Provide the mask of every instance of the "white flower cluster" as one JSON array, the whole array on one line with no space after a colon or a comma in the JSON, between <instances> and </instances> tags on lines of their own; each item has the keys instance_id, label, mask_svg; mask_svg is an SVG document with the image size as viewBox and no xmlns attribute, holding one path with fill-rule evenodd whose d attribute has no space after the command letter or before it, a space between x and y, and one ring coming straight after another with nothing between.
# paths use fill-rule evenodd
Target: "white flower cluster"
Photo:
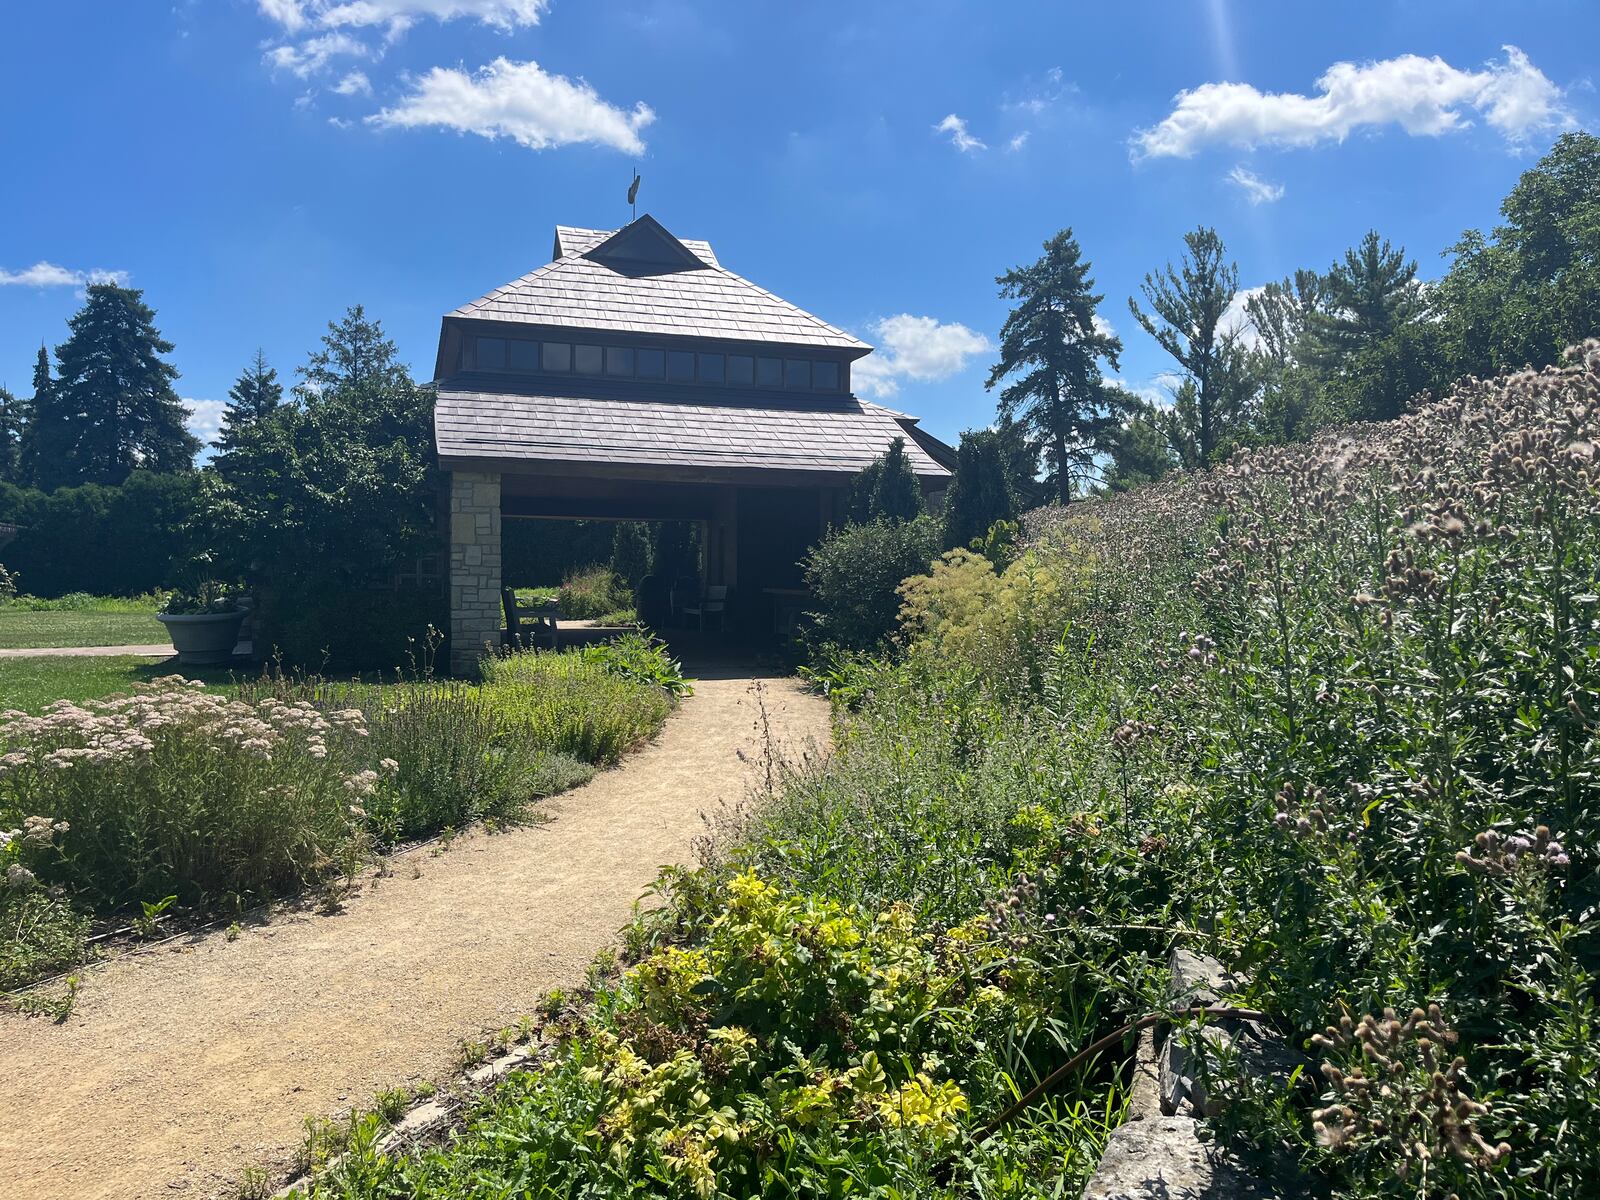
<instances>
[{"instance_id":1,"label":"white flower cluster","mask_svg":"<svg viewBox=\"0 0 1600 1200\"><path fill-rule=\"evenodd\" d=\"M324 715L311 701L288 702L270 697L254 705L205 692L203 683L172 675L135 688L133 693L80 705L58 700L37 717L13 710L0 715L0 776L30 768L64 772L78 765L103 766L137 761L155 750L155 740L166 730L181 732L187 746L203 745L269 762L282 747L302 747L313 760L328 757L328 732L367 736L364 714L358 709L345 709Z\"/></svg>"}]
</instances>

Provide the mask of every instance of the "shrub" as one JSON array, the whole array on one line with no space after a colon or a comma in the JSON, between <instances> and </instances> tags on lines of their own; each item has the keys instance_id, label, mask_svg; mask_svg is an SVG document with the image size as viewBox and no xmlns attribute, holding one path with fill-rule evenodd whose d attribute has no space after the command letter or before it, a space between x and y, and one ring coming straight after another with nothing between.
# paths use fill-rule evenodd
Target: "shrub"
<instances>
[{"instance_id":1,"label":"shrub","mask_svg":"<svg viewBox=\"0 0 1600 1200\"><path fill-rule=\"evenodd\" d=\"M366 760L392 764L363 807L377 843L389 845L449 828L461 829L481 819L514 820L525 816L533 802L586 781L594 774L591 766L551 750L529 737L477 688L460 682L421 680L377 687L335 688L318 697L319 708L361 708L370 736ZM291 686L278 688L290 697L302 689Z\"/></svg>"},{"instance_id":2,"label":"shrub","mask_svg":"<svg viewBox=\"0 0 1600 1200\"><path fill-rule=\"evenodd\" d=\"M204 500L204 472L159 474L135 470L120 486L83 485L44 493L0 483L0 520L21 527L15 539L6 549L7 565L22 576L30 592L44 598L74 591L129 596L171 586L203 546L199 544L193 523Z\"/></svg>"},{"instance_id":3,"label":"shrub","mask_svg":"<svg viewBox=\"0 0 1600 1200\"><path fill-rule=\"evenodd\" d=\"M882 644L894 630L900 603L898 589L905 578L927 572L939 549L939 526L929 517L905 522L877 521L867 524L846 526L827 535L805 559L805 578L816 606L809 615L814 623L810 636L814 648L831 645L852 651L868 651Z\"/></svg>"},{"instance_id":4,"label":"shrub","mask_svg":"<svg viewBox=\"0 0 1600 1200\"><path fill-rule=\"evenodd\" d=\"M370 790L357 744L367 731L359 709L322 714L309 701L247 703L207 694L202 686L171 676L126 695L79 706L60 700L38 717L14 714L0 722L0 814L37 815L65 824L57 844L23 856L42 882L65 886L73 897L100 910L173 894L190 903L230 895L257 896L292 890L315 879L350 842L362 799Z\"/></svg>"},{"instance_id":5,"label":"shrub","mask_svg":"<svg viewBox=\"0 0 1600 1200\"><path fill-rule=\"evenodd\" d=\"M658 639L644 634L634 633L583 648L580 652L585 660L620 678L633 682L658 687L677 698L692 694L693 689L689 680L683 675L681 662L671 657L665 644Z\"/></svg>"},{"instance_id":6,"label":"shrub","mask_svg":"<svg viewBox=\"0 0 1600 1200\"><path fill-rule=\"evenodd\" d=\"M561 616L575 620L596 619L619 610L631 609L633 602L631 590L621 582L609 566L596 565L573 572L564 579L559 596L559 611Z\"/></svg>"},{"instance_id":7,"label":"shrub","mask_svg":"<svg viewBox=\"0 0 1600 1200\"><path fill-rule=\"evenodd\" d=\"M663 688L622 678L604 664L575 653L534 652L514 653L485 662L483 691L499 713L540 745L589 763L608 764L616 762L626 750L656 734L673 708L672 695Z\"/></svg>"},{"instance_id":8,"label":"shrub","mask_svg":"<svg viewBox=\"0 0 1600 1200\"><path fill-rule=\"evenodd\" d=\"M23 876L0 877L0 925L5 931L0 937L0 991L10 990L85 961L90 920L64 900L50 895ZM5 863L6 855L0 849L0 863Z\"/></svg>"},{"instance_id":9,"label":"shrub","mask_svg":"<svg viewBox=\"0 0 1600 1200\"><path fill-rule=\"evenodd\" d=\"M3 563L0 563L0 603L8 603L16 598L18 590L18 573L8 570Z\"/></svg>"},{"instance_id":10,"label":"shrub","mask_svg":"<svg viewBox=\"0 0 1600 1200\"><path fill-rule=\"evenodd\" d=\"M398 588L342 587L331 584L308 591L266 592L258 614L257 647L262 658L279 658L288 666L312 670L398 671L409 667L434 630L446 627L448 619L444 594L433 588Z\"/></svg>"}]
</instances>

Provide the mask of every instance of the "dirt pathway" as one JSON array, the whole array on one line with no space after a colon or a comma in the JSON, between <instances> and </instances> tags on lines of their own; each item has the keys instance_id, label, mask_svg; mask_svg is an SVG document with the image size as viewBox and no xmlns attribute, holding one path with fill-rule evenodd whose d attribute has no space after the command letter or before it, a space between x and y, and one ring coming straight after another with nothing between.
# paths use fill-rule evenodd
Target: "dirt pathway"
<instances>
[{"instance_id":1,"label":"dirt pathway","mask_svg":"<svg viewBox=\"0 0 1600 1200\"><path fill-rule=\"evenodd\" d=\"M609 943L660 864L686 860L701 810L744 796L755 769L738 755L759 749L750 676L703 680L657 741L594 782L547 803L553 822L500 835L472 834L441 855L422 850L398 862L393 876L349 902L340 915L292 914L246 930L231 943L220 932L89 970L75 1010L65 1025L0 1016L0 1179L9 1200L207 1196L231 1183L246 1165L285 1162L302 1137L302 1118L368 1102L378 1089L452 1075L458 1040L528 1013L543 990L577 982L593 953ZM827 737L827 705L781 679L763 684L775 740L792 751Z\"/></svg>"}]
</instances>

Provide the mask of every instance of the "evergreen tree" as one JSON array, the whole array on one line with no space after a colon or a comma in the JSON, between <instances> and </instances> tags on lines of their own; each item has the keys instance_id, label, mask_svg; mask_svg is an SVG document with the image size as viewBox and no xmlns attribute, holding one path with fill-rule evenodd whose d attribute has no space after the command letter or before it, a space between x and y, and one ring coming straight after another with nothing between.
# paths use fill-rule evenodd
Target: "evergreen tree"
<instances>
[{"instance_id":1,"label":"evergreen tree","mask_svg":"<svg viewBox=\"0 0 1600 1200\"><path fill-rule=\"evenodd\" d=\"M642 523L631 521L616 522L614 529L610 566L613 573L631 589L636 589L643 578L651 572L652 562L652 550L646 526Z\"/></svg>"},{"instance_id":2,"label":"evergreen tree","mask_svg":"<svg viewBox=\"0 0 1600 1200\"><path fill-rule=\"evenodd\" d=\"M108 284L92 284L83 308L69 320L70 336L57 350L57 377L34 402L34 418L42 428L34 462L37 484L48 489L84 483L119 484L136 467L158 473L191 469L201 443L185 428L186 413L172 385L179 372L162 357L174 349L156 330L153 310L143 303L141 291Z\"/></svg>"},{"instance_id":3,"label":"evergreen tree","mask_svg":"<svg viewBox=\"0 0 1600 1200\"><path fill-rule=\"evenodd\" d=\"M904 438L895 437L886 452L856 476L851 485L850 518L853 523L864 524L880 520L899 522L912 520L926 511L920 485L905 454Z\"/></svg>"},{"instance_id":4,"label":"evergreen tree","mask_svg":"<svg viewBox=\"0 0 1600 1200\"><path fill-rule=\"evenodd\" d=\"M26 407L27 420L20 433L18 455L18 482L30 486L45 487L43 463L58 460L65 451L65 446L70 430L70 423L52 402L53 383L48 351L42 344L39 349L32 377L33 397Z\"/></svg>"},{"instance_id":5,"label":"evergreen tree","mask_svg":"<svg viewBox=\"0 0 1600 1200\"><path fill-rule=\"evenodd\" d=\"M21 452L23 436L27 426L27 403L0 385L0 482L22 485L25 481L21 471Z\"/></svg>"},{"instance_id":6,"label":"evergreen tree","mask_svg":"<svg viewBox=\"0 0 1600 1200\"><path fill-rule=\"evenodd\" d=\"M235 446L241 427L268 415L282 403L283 391L275 370L267 364L262 351L258 349L253 361L240 376L229 392L229 402L224 411L218 438L214 445L224 455Z\"/></svg>"},{"instance_id":7,"label":"evergreen tree","mask_svg":"<svg viewBox=\"0 0 1600 1200\"><path fill-rule=\"evenodd\" d=\"M1135 319L1177 362L1193 384L1192 394L1180 392L1180 399L1188 402L1176 411L1186 441L1192 442L1197 463L1211 462L1249 402L1243 351L1235 331L1224 328L1223 319L1238 289L1237 266L1227 261L1225 247L1213 228L1200 227L1184 236L1185 248L1178 270L1169 263L1160 271L1146 275L1141 290L1152 312L1146 313L1132 297L1128 304Z\"/></svg>"},{"instance_id":8,"label":"evergreen tree","mask_svg":"<svg viewBox=\"0 0 1600 1200\"><path fill-rule=\"evenodd\" d=\"M1330 373L1337 372L1348 358L1371 349L1425 316L1425 306L1416 274L1417 266L1374 230L1367 233L1358 247L1348 250L1325 277L1327 300L1324 310L1313 313L1308 325L1307 357L1312 364Z\"/></svg>"},{"instance_id":9,"label":"evergreen tree","mask_svg":"<svg viewBox=\"0 0 1600 1200\"><path fill-rule=\"evenodd\" d=\"M1000 413L1023 427L1036 453L1042 451L1053 474L1055 497L1063 504L1084 491L1086 478L1094 471L1095 459L1123 415L1115 394L1103 386L1101 360L1117 369L1121 343L1108 327L1096 321L1096 308L1103 297L1094 293L1090 268L1069 228L1046 241L1041 259L996 278L1002 298L1018 301L1000 330L1000 361L993 366L986 386L992 389L1004 379L1015 377L1000 393Z\"/></svg>"},{"instance_id":10,"label":"evergreen tree","mask_svg":"<svg viewBox=\"0 0 1600 1200\"><path fill-rule=\"evenodd\" d=\"M1003 447L999 436L993 429L963 432L958 448L956 469L945 498L945 544L947 548L965 547L986 534L996 521L1013 519L1017 513L1016 498L1009 483Z\"/></svg>"},{"instance_id":11,"label":"evergreen tree","mask_svg":"<svg viewBox=\"0 0 1600 1200\"><path fill-rule=\"evenodd\" d=\"M395 343L385 336L380 321L365 318L364 305L350 307L340 322L329 322L328 331L322 338L322 348L312 354L306 366L297 370L303 381L296 389L303 394L405 385L410 386L409 372L398 362Z\"/></svg>"},{"instance_id":12,"label":"evergreen tree","mask_svg":"<svg viewBox=\"0 0 1600 1200\"><path fill-rule=\"evenodd\" d=\"M1423 327L1428 312L1416 273L1417 265L1371 230L1358 246L1348 251L1326 276L1326 309L1313 314L1306 327L1304 358L1322 379L1328 410L1326 420L1390 419L1402 413L1413 395L1432 381L1432 351Z\"/></svg>"}]
</instances>

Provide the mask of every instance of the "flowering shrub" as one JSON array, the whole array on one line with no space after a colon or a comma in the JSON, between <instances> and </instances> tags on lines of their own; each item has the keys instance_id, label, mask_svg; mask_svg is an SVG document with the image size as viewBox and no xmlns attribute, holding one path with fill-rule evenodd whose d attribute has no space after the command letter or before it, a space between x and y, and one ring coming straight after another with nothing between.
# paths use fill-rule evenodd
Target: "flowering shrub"
<instances>
[{"instance_id":1,"label":"flowering shrub","mask_svg":"<svg viewBox=\"0 0 1600 1200\"><path fill-rule=\"evenodd\" d=\"M79 706L61 700L36 717L11 711L0 718L0 812L44 814L67 825L50 853L24 854L25 866L99 909L174 893L184 900L279 893L313 880L350 841L370 789L358 771L367 722L358 708L324 713L308 701L286 702L271 697L254 704L210 694L199 683L168 676L125 695Z\"/></svg>"},{"instance_id":2,"label":"flowering shrub","mask_svg":"<svg viewBox=\"0 0 1600 1200\"><path fill-rule=\"evenodd\" d=\"M588 780L595 767L657 730L673 705L666 689L624 678L577 653L503 664L500 682L481 687L424 678L384 685L330 685L320 680L264 677L227 698L174 675L135 687L131 694L78 704L59 700L40 713L0 712L0 832L0 894L0 986L13 986L82 957L88 912L106 917L172 896L187 909L233 907L302 889L338 874L353 876L374 849L484 819L516 819L536 800Z\"/></svg>"}]
</instances>

